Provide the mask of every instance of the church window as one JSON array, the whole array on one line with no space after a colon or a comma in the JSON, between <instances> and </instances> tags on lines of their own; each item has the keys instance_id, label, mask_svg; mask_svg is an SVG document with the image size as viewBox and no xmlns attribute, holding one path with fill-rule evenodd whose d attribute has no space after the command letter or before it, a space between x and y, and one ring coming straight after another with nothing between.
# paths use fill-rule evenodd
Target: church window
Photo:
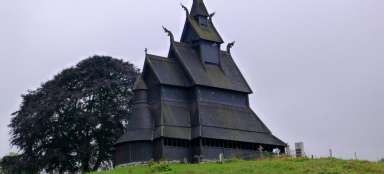
<instances>
[{"instance_id":1,"label":"church window","mask_svg":"<svg viewBox=\"0 0 384 174\"><path fill-rule=\"evenodd\" d=\"M199 22L200 26L207 28L208 28L208 21L207 17L200 16L198 19L199 19Z\"/></svg>"},{"instance_id":2,"label":"church window","mask_svg":"<svg viewBox=\"0 0 384 174\"><path fill-rule=\"evenodd\" d=\"M201 57L205 63L218 64L219 64L220 48L219 44L211 42L203 41L200 44L200 51Z\"/></svg>"}]
</instances>

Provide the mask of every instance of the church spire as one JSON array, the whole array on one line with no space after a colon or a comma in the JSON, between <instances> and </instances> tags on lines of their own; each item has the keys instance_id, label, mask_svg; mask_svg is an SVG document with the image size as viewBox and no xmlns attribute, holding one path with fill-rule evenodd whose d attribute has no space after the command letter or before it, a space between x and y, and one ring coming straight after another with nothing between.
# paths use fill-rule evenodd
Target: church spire
<instances>
[{"instance_id":1,"label":"church spire","mask_svg":"<svg viewBox=\"0 0 384 174\"><path fill-rule=\"evenodd\" d=\"M197 51L202 62L205 63L215 64L220 65L220 45L224 42L215 27L212 21L212 16L215 14L209 14L203 0L194 0L193 3L192 8L190 13L188 13L188 9L182 5L182 6L186 12L186 24L185 24L181 39L181 42L189 44Z\"/></svg>"},{"instance_id":2,"label":"church spire","mask_svg":"<svg viewBox=\"0 0 384 174\"><path fill-rule=\"evenodd\" d=\"M208 17L209 15L209 14L205 5L203 1L204 0L193 0L193 5L191 11L191 16L196 17L200 16L203 17Z\"/></svg>"},{"instance_id":3,"label":"church spire","mask_svg":"<svg viewBox=\"0 0 384 174\"><path fill-rule=\"evenodd\" d=\"M212 19L212 18L214 14L215 13L209 14L203 0L193 0L193 4L190 12L183 4L182 6L183 8L186 12L186 24L185 24L181 39L181 42L188 43L196 43L197 41L201 41L203 40L220 44L224 43L224 42L214 25Z\"/></svg>"}]
</instances>

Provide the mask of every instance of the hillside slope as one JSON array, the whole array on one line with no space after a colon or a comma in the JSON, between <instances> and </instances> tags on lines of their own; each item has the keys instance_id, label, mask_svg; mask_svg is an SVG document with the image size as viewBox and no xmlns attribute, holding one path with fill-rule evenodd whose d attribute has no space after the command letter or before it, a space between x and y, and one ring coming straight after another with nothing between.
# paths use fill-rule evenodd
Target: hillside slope
<instances>
[{"instance_id":1,"label":"hillside slope","mask_svg":"<svg viewBox=\"0 0 384 174\"><path fill-rule=\"evenodd\" d=\"M150 167L148 166L140 166L121 168L106 172L92 173L93 174L150 174L154 173L167 174L384 174L384 163L376 163L364 161L351 161L332 159L318 159L314 160L306 159L271 159L269 160L247 161L237 161L227 162L223 164L210 163L204 164L161 164L163 165L156 164ZM158 172L158 170L165 171L163 172Z\"/></svg>"}]
</instances>

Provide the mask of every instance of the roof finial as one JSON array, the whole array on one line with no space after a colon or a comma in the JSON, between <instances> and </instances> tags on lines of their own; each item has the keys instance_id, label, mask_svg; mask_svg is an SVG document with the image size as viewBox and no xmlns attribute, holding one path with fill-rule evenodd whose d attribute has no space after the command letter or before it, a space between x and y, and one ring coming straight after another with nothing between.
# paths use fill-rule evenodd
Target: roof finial
<instances>
[{"instance_id":1,"label":"roof finial","mask_svg":"<svg viewBox=\"0 0 384 174\"><path fill-rule=\"evenodd\" d=\"M234 41L230 43L228 43L227 48L227 53L231 54L231 48L235 45L235 41Z\"/></svg>"},{"instance_id":2,"label":"roof finial","mask_svg":"<svg viewBox=\"0 0 384 174\"><path fill-rule=\"evenodd\" d=\"M208 19L212 21L212 19L216 13L217 12L214 12L210 14Z\"/></svg>"},{"instance_id":3,"label":"roof finial","mask_svg":"<svg viewBox=\"0 0 384 174\"><path fill-rule=\"evenodd\" d=\"M174 42L174 36L172 32L163 26L162 26L164 30L168 35L170 38L171 42Z\"/></svg>"},{"instance_id":4,"label":"roof finial","mask_svg":"<svg viewBox=\"0 0 384 174\"><path fill-rule=\"evenodd\" d=\"M144 49L146 56L148 53L148 48L146 48Z\"/></svg>"},{"instance_id":5,"label":"roof finial","mask_svg":"<svg viewBox=\"0 0 384 174\"><path fill-rule=\"evenodd\" d=\"M187 16L189 15L189 12L188 8L181 3L180 3L182 7L185 11Z\"/></svg>"}]
</instances>

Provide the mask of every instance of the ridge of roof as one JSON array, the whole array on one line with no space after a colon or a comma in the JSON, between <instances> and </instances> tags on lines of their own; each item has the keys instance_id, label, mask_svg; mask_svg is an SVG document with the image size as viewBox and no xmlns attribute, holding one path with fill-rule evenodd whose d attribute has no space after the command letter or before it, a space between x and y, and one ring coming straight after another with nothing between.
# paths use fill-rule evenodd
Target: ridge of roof
<instances>
[{"instance_id":1,"label":"ridge of roof","mask_svg":"<svg viewBox=\"0 0 384 174\"><path fill-rule=\"evenodd\" d=\"M165 57L155 55L147 54L148 58L149 59L157 61L162 61L172 63L176 63L175 60Z\"/></svg>"},{"instance_id":2,"label":"ridge of roof","mask_svg":"<svg viewBox=\"0 0 384 174\"><path fill-rule=\"evenodd\" d=\"M151 54L146 54L146 58L150 58L161 59L168 59L165 57Z\"/></svg>"},{"instance_id":3,"label":"ridge of roof","mask_svg":"<svg viewBox=\"0 0 384 174\"><path fill-rule=\"evenodd\" d=\"M177 62L176 61L169 58L167 58L155 55L151 55L147 54L146 58L145 63L153 72L157 79L160 84L167 85L185 87L187 87L191 85L187 77L184 75L187 75L183 72L182 67L178 66Z\"/></svg>"}]
</instances>

